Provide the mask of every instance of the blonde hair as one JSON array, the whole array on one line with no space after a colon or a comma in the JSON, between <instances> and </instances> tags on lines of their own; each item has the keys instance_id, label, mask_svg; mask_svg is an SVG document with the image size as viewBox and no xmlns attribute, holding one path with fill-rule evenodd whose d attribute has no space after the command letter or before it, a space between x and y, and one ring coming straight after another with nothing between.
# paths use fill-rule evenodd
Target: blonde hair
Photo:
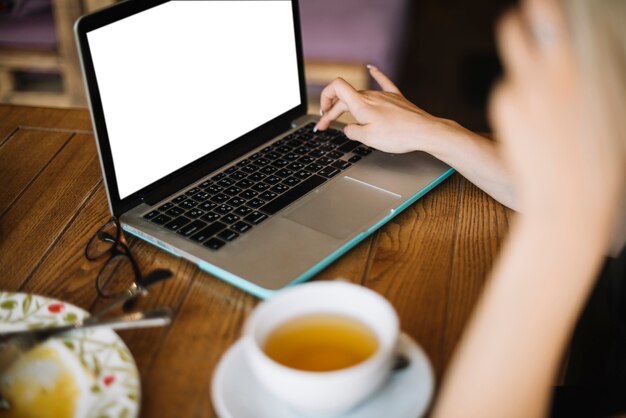
<instances>
[{"instance_id":1,"label":"blonde hair","mask_svg":"<svg viewBox=\"0 0 626 418\"><path fill-rule=\"evenodd\" d=\"M589 115L593 120L598 136L598 140L606 139L613 150L621 150L622 162L626 165L626 0L561 0L563 4L582 78L592 114Z\"/></svg>"}]
</instances>

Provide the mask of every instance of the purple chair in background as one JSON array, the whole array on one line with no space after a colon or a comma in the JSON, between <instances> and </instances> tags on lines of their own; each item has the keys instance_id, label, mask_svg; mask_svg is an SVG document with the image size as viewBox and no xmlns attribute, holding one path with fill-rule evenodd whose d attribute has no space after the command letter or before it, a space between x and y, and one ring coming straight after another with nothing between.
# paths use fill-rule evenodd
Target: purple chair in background
<instances>
[{"instance_id":1,"label":"purple chair in background","mask_svg":"<svg viewBox=\"0 0 626 418\"><path fill-rule=\"evenodd\" d=\"M370 87L369 75L364 64L376 65L393 79L398 76L409 0L299 0L304 53L308 86L313 105L321 87L340 75L360 90Z\"/></svg>"},{"instance_id":2,"label":"purple chair in background","mask_svg":"<svg viewBox=\"0 0 626 418\"><path fill-rule=\"evenodd\" d=\"M41 106L52 106L71 107L84 106L86 102L80 70L72 31L74 22L83 12L82 0L4 0L4 8L0 10L0 102Z\"/></svg>"}]
</instances>

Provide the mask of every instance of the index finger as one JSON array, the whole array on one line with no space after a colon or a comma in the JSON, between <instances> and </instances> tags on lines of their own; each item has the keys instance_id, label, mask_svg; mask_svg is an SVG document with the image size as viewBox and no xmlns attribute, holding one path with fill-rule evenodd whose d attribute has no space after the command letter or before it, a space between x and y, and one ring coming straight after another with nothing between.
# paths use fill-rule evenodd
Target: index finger
<instances>
[{"instance_id":1,"label":"index finger","mask_svg":"<svg viewBox=\"0 0 626 418\"><path fill-rule=\"evenodd\" d=\"M351 110L358 105L359 99L359 93L351 85L341 78L337 78L322 90L320 102L322 111L326 113L331 109L336 99L343 101L348 107Z\"/></svg>"}]
</instances>

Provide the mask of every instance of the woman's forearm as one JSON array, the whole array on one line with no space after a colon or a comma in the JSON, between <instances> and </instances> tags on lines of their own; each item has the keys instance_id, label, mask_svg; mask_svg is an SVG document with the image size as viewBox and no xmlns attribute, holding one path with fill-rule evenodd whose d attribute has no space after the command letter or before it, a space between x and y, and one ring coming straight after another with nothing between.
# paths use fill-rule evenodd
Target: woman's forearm
<instances>
[{"instance_id":1,"label":"woman's forearm","mask_svg":"<svg viewBox=\"0 0 626 418\"><path fill-rule=\"evenodd\" d=\"M509 175L495 142L470 131L451 121L441 119L437 135L432 135L423 150L427 152L456 169L464 177L498 201L511 209L517 209Z\"/></svg>"},{"instance_id":2,"label":"woman's forearm","mask_svg":"<svg viewBox=\"0 0 626 418\"><path fill-rule=\"evenodd\" d=\"M514 226L502 256L495 268L447 374L435 412L435 417L539 417L545 414L560 359L576 320L593 284L595 275L602 261L607 231L580 227L568 222L533 222L522 217ZM564 241L565 235L573 238Z\"/></svg>"}]
</instances>

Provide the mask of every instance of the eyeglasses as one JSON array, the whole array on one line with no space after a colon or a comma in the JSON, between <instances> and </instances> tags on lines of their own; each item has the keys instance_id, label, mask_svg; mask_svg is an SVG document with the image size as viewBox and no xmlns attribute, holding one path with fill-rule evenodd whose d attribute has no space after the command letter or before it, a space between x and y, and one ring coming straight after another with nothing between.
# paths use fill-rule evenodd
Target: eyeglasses
<instances>
[{"instance_id":1,"label":"eyeglasses","mask_svg":"<svg viewBox=\"0 0 626 418\"><path fill-rule=\"evenodd\" d=\"M157 269L142 277L139 267L126 242L119 222L116 217L112 217L105 225L101 227L89 241L85 250L85 257L91 261L95 261L109 254L109 257L99 272L96 281L96 288L98 295L104 298L118 298L107 307L107 311L118 304L123 304L124 309L129 309L140 294L146 294L149 287L172 276L172 271L164 269ZM101 311L99 315L105 313Z\"/></svg>"}]
</instances>

